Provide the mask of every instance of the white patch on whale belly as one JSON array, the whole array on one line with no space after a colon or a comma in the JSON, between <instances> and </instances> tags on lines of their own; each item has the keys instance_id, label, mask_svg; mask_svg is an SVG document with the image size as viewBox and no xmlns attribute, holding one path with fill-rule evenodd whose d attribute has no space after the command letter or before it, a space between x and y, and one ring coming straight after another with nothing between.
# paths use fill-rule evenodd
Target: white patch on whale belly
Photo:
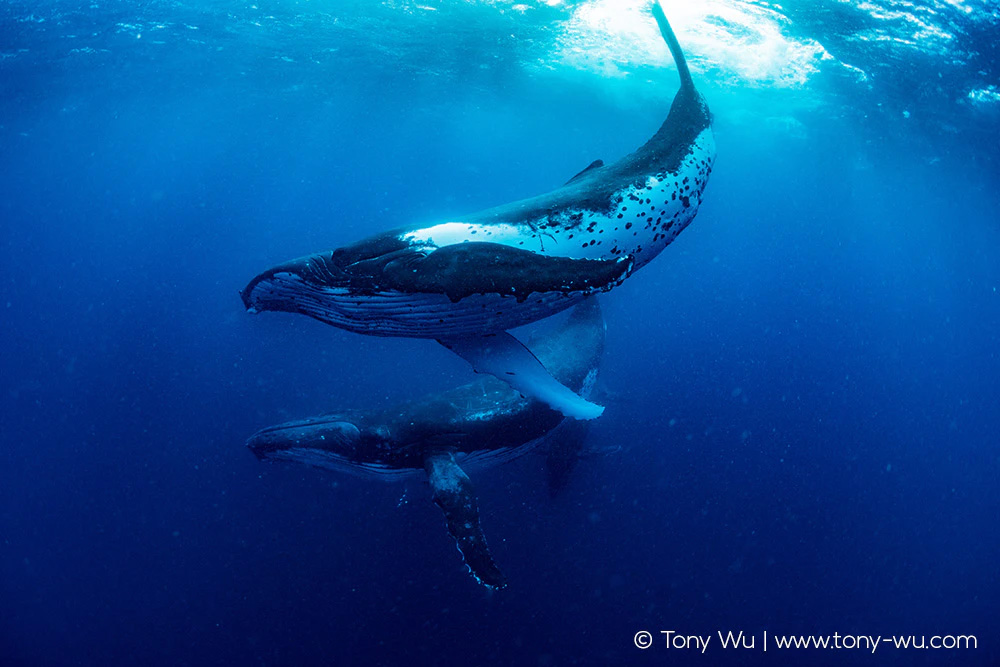
<instances>
[{"instance_id":1,"label":"white patch on whale belly","mask_svg":"<svg viewBox=\"0 0 1000 667\"><path fill-rule=\"evenodd\" d=\"M525 226L505 223L495 224L486 224L459 222L445 222L405 233L400 237L403 241L423 246L442 247L465 242L485 242L501 244L514 247L522 247L531 237L531 232ZM532 250L536 248L526 248Z\"/></svg>"},{"instance_id":2,"label":"white patch on whale belly","mask_svg":"<svg viewBox=\"0 0 1000 667\"><path fill-rule=\"evenodd\" d=\"M546 246L554 250L551 254L561 254L568 250L571 256L583 258L613 258L629 255L635 257L635 270L651 261L685 229L696 216L715 156L714 137L710 128L703 131L692 144L691 149L675 171L650 174L641 186L632 185L616 193L615 199L619 201L609 214L581 210L582 221L571 228L547 227L554 241Z\"/></svg>"},{"instance_id":3,"label":"white patch on whale belly","mask_svg":"<svg viewBox=\"0 0 1000 667\"><path fill-rule=\"evenodd\" d=\"M432 249L458 243L484 241L529 250L543 255L587 259L612 259L632 254L636 269L655 258L696 216L716 153L715 140L710 127L700 133L675 171L650 174L641 185L630 185L614 194L615 205L608 213L584 209L563 211L556 219L546 215L522 224L508 223L485 224L451 221L407 232L401 236L402 240ZM567 227L566 220L575 221Z\"/></svg>"}]
</instances>

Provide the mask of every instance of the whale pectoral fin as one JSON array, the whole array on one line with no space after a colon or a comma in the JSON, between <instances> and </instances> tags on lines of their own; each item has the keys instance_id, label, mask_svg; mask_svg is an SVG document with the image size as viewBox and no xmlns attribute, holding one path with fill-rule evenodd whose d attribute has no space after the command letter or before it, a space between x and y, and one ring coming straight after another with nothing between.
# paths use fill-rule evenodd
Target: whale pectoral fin
<instances>
[{"instance_id":1,"label":"whale pectoral fin","mask_svg":"<svg viewBox=\"0 0 1000 667\"><path fill-rule=\"evenodd\" d=\"M563 185L568 185L572 183L592 170L604 166L603 160L597 159L591 163L584 169L575 175Z\"/></svg>"},{"instance_id":2,"label":"whale pectoral fin","mask_svg":"<svg viewBox=\"0 0 1000 667\"><path fill-rule=\"evenodd\" d=\"M450 339L439 341L446 347L468 361L476 372L491 374L507 383L526 397L541 401L566 416L581 420L594 419L601 415L605 408L586 400L555 379L529 349L509 333L502 332L494 335Z\"/></svg>"},{"instance_id":3,"label":"whale pectoral fin","mask_svg":"<svg viewBox=\"0 0 1000 667\"><path fill-rule=\"evenodd\" d=\"M378 286L408 293L444 293L453 303L474 294L497 294L523 301L532 294L553 292L589 294L608 290L621 283L634 269L634 257L630 255L604 259L592 259L551 256L492 242L462 242L438 248L425 255L416 251L400 254L385 264L376 281Z\"/></svg>"},{"instance_id":4,"label":"whale pectoral fin","mask_svg":"<svg viewBox=\"0 0 1000 667\"><path fill-rule=\"evenodd\" d=\"M468 476L458 465L451 451L436 451L425 456L424 465L432 490L433 501L443 510L449 532L455 540L466 564L477 581L490 588L503 588L507 581L491 556L479 523L478 505L473 486Z\"/></svg>"}]
</instances>

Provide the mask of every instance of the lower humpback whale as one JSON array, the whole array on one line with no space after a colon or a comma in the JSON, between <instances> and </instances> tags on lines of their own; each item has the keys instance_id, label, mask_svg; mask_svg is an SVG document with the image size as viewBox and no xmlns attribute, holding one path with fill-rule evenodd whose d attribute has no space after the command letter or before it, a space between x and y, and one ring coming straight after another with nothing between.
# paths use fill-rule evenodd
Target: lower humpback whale
<instances>
[{"instance_id":1,"label":"lower humpback whale","mask_svg":"<svg viewBox=\"0 0 1000 667\"><path fill-rule=\"evenodd\" d=\"M542 446L550 446L549 477L559 483L572 461L565 458L578 454L588 423L569 420L542 403L524 398L496 378L482 377L477 382L386 409L336 413L263 429L250 438L247 446L262 460L294 461L318 467L389 479L406 478L424 471L430 483L434 502L442 509L448 528L475 580L491 588L502 588L507 582L493 560L480 527L477 498L465 469L506 462ZM560 381L587 397L593 390L604 346L605 326L596 296L580 303L558 329L534 344L539 357Z\"/></svg>"},{"instance_id":2,"label":"lower humpback whale","mask_svg":"<svg viewBox=\"0 0 1000 667\"><path fill-rule=\"evenodd\" d=\"M580 302L587 295L611 289L660 253L695 217L714 163L716 150L708 105L696 90L683 53L658 2L650 7L679 72L680 85L663 126L644 145L611 165L596 160L562 186L547 193L455 219L409 226L382 233L345 247L292 260L259 274L240 292L247 310L296 312L348 330L364 334L437 339L471 363L476 371L494 374L524 394L540 399L569 417L591 420L604 410L561 386L507 330L548 316Z\"/></svg>"}]
</instances>

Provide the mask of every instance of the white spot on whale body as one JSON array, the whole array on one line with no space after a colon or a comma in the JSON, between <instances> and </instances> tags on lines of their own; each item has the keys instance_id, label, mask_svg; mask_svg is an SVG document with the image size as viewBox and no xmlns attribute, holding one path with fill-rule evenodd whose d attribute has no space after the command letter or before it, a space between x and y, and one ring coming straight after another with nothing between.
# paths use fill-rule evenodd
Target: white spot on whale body
<instances>
[{"instance_id":1,"label":"white spot on whale body","mask_svg":"<svg viewBox=\"0 0 1000 667\"><path fill-rule=\"evenodd\" d=\"M595 388L598 376L598 368L591 368L588 372L584 380L583 385L579 393L583 398L589 398Z\"/></svg>"},{"instance_id":2,"label":"white spot on whale body","mask_svg":"<svg viewBox=\"0 0 1000 667\"><path fill-rule=\"evenodd\" d=\"M531 236L530 230L523 226L505 223L485 225L460 222L445 222L404 233L400 239L409 243L441 248L459 243L476 241L496 243L516 247Z\"/></svg>"},{"instance_id":3,"label":"white spot on whale body","mask_svg":"<svg viewBox=\"0 0 1000 667\"><path fill-rule=\"evenodd\" d=\"M433 484L436 493L458 494L462 489L462 479L460 471L456 464L446 468L440 465L434 465Z\"/></svg>"}]
</instances>

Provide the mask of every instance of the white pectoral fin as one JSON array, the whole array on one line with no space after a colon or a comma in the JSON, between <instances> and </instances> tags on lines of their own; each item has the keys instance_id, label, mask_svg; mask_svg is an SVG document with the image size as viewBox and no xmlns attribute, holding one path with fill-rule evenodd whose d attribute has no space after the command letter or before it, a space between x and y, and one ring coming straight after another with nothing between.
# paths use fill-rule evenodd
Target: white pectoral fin
<instances>
[{"instance_id":1,"label":"white pectoral fin","mask_svg":"<svg viewBox=\"0 0 1000 667\"><path fill-rule=\"evenodd\" d=\"M541 401L566 416L581 420L595 419L603 413L604 408L581 397L555 379L529 349L509 333L504 332L494 335L450 339L438 341L469 362L476 372L491 374L507 383L526 397Z\"/></svg>"}]
</instances>

